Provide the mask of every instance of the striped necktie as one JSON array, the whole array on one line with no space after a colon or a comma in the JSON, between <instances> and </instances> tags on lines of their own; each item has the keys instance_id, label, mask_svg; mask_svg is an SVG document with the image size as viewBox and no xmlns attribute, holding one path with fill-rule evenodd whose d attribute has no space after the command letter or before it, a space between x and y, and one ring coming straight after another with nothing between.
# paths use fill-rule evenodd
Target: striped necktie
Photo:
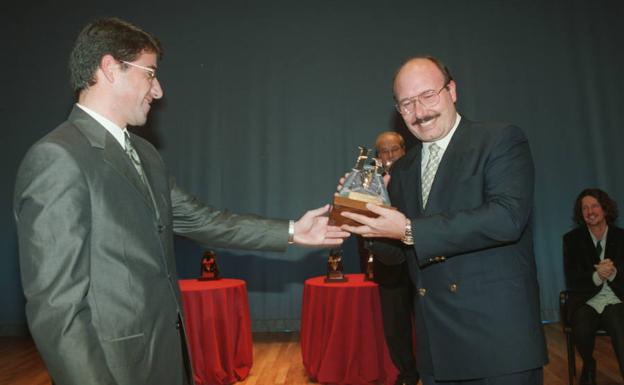
<instances>
[{"instance_id":1,"label":"striped necktie","mask_svg":"<svg viewBox=\"0 0 624 385\"><path fill-rule=\"evenodd\" d=\"M137 152L133 146L128 132L126 130L124 134L125 138L125 150L127 154L131 160L134 166L142 181L146 187L149 193L156 215L159 220L160 216L158 208L153 192L145 174L139 157Z\"/></svg>"},{"instance_id":2,"label":"striped necktie","mask_svg":"<svg viewBox=\"0 0 624 385\"><path fill-rule=\"evenodd\" d=\"M602 259L600 258L602 253L603 248L602 247L601 242L599 239L596 244L596 254L598 260Z\"/></svg>"},{"instance_id":3,"label":"striped necktie","mask_svg":"<svg viewBox=\"0 0 624 385\"><path fill-rule=\"evenodd\" d=\"M132 144L130 137L127 130L124 135L125 139L125 149L142 181L147 185L148 185L141 163L139 156Z\"/></svg>"},{"instance_id":4,"label":"striped necktie","mask_svg":"<svg viewBox=\"0 0 624 385\"><path fill-rule=\"evenodd\" d=\"M422 190L423 208L425 208L427 204L428 198L432 185L438 166L440 162L440 153L441 147L436 144L437 143L432 143L429 147L429 156L424 172L422 176Z\"/></svg>"}]
</instances>

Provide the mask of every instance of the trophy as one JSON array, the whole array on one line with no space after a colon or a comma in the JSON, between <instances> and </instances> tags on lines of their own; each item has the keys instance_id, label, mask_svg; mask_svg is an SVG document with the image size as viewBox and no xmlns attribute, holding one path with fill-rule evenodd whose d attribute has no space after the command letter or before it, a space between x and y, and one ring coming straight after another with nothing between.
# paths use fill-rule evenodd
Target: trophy
<instances>
[{"instance_id":1,"label":"trophy","mask_svg":"<svg viewBox=\"0 0 624 385\"><path fill-rule=\"evenodd\" d=\"M208 250L204 252L201 263L201 276L198 280L216 280L221 279L218 266L216 260L216 256L215 252L211 250Z\"/></svg>"},{"instance_id":2,"label":"trophy","mask_svg":"<svg viewBox=\"0 0 624 385\"><path fill-rule=\"evenodd\" d=\"M378 216L365 208L367 203L373 203L387 208L391 208L390 201L382 176L384 169L380 161L371 156L371 150L361 146L359 146L359 153L355 165L352 170L347 176L344 184L338 195L335 196L332 209L330 213L330 223L339 226L343 224L358 226L361 224L340 215L341 211L348 211L357 213L372 217Z\"/></svg>"},{"instance_id":3,"label":"trophy","mask_svg":"<svg viewBox=\"0 0 624 385\"><path fill-rule=\"evenodd\" d=\"M347 278L344 274L342 260L342 250L338 248L339 249L331 249L328 259L327 266L327 272L326 277L324 281L327 283L342 282L346 282Z\"/></svg>"},{"instance_id":4,"label":"trophy","mask_svg":"<svg viewBox=\"0 0 624 385\"><path fill-rule=\"evenodd\" d=\"M368 258L366 264L364 276L364 280L367 281L374 281L373 261L374 257L372 252L369 252Z\"/></svg>"}]
</instances>

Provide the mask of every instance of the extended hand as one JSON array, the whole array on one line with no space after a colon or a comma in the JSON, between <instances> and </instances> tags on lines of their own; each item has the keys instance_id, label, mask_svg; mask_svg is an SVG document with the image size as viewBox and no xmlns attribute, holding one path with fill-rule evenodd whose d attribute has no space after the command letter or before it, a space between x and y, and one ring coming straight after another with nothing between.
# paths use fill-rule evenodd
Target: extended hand
<instances>
[{"instance_id":1,"label":"extended hand","mask_svg":"<svg viewBox=\"0 0 624 385\"><path fill-rule=\"evenodd\" d=\"M395 239L402 239L405 233L406 216L397 210L384 208L374 204L368 203L366 208L379 216L375 218L368 217L364 215L344 211L340 214L346 217L362 224L362 226L358 226L342 225L341 228L352 233L360 235L367 238L372 237L381 237Z\"/></svg>"},{"instance_id":2,"label":"extended hand","mask_svg":"<svg viewBox=\"0 0 624 385\"><path fill-rule=\"evenodd\" d=\"M338 227L328 225L328 218L325 214L329 212L329 204L325 206L312 210L306 212L300 219L295 222L294 240L296 244L304 246L336 246L342 244L343 240L351 235Z\"/></svg>"}]
</instances>

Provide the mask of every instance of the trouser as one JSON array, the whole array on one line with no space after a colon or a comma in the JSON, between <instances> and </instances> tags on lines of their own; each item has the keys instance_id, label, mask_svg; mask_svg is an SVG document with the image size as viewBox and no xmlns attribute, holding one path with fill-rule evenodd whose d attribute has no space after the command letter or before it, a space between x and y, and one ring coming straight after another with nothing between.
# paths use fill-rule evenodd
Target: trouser
<instances>
[{"instance_id":1,"label":"trouser","mask_svg":"<svg viewBox=\"0 0 624 385\"><path fill-rule=\"evenodd\" d=\"M389 287L380 284L379 288L384 334L391 358L393 362L399 371L399 379L411 382L415 381L419 378L416 366L416 361L414 356L412 324L413 305L412 290L411 283L408 281L401 285Z\"/></svg>"},{"instance_id":2,"label":"trouser","mask_svg":"<svg viewBox=\"0 0 624 385\"><path fill-rule=\"evenodd\" d=\"M539 368L516 373L487 378L466 380L448 381L436 381L431 375L421 374L423 385L543 385L543 371L541 367Z\"/></svg>"},{"instance_id":3,"label":"trouser","mask_svg":"<svg viewBox=\"0 0 624 385\"><path fill-rule=\"evenodd\" d=\"M624 303L606 306L602 313L598 313L594 308L586 304L579 307L571 316L571 323L574 343L583 361L584 368L592 370L595 370L596 364L593 355L596 331L603 328L610 335L616 356L623 378L624 376Z\"/></svg>"}]
</instances>

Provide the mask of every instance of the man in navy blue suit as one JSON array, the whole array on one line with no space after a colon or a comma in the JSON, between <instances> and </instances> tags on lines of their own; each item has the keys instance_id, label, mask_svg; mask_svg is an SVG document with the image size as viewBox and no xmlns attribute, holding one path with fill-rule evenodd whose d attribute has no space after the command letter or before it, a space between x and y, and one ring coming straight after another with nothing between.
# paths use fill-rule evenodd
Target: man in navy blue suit
<instances>
[{"instance_id":1,"label":"man in navy blue suit","mask_svg":"<svg viewBox=\"0 0 624 385\"><path fill-rule=\"evenodd\" d=\"M404 63L395 76L394 93L397 108L410 132L418 139L418 143L393 166L388 187L391 201L397 211L368 204L369 209L379 215L376 219L348 212L341 214L362 223L361 226L342 226L347 230L367 238L368 247L386 264L399 264L407 260L411 279L416 289L414 301L418 369L424 384L516 385L543 384L542 366L548 361L540 315L538 284L533 251L531 218L533 206L534 167L527 139L520 129L512 125L474 122L458 114L455 105L457 99L456 84L447 68L436 58L426 56L413 58Z\"/></svg>"},{"instance_id":2,"label":"man in navy blue suit","mask_svg":"<svg viewBox=\"0 0 624 385\"><path fill-rule=\"evenodd\" d=\"M413 322L413 315L412 302L413 288L406 263L387 265L375 257L373 263L374 281L378 284L383 322L384 334L391 358L399 373L394 385L416 385L420 379L417 369L414 355L412 326ZM406 150L404 139L398 132L387 131L380 134L377 138L375 145L377 156L386 170L390 170L392 165L400 158L405 155ZM362 272L366 271L367 261L371 253L364 246L363 238L358 237L358 247ZM390 180L387 173L384 177L386 183Z\"/></svg>"}]
</instances>

